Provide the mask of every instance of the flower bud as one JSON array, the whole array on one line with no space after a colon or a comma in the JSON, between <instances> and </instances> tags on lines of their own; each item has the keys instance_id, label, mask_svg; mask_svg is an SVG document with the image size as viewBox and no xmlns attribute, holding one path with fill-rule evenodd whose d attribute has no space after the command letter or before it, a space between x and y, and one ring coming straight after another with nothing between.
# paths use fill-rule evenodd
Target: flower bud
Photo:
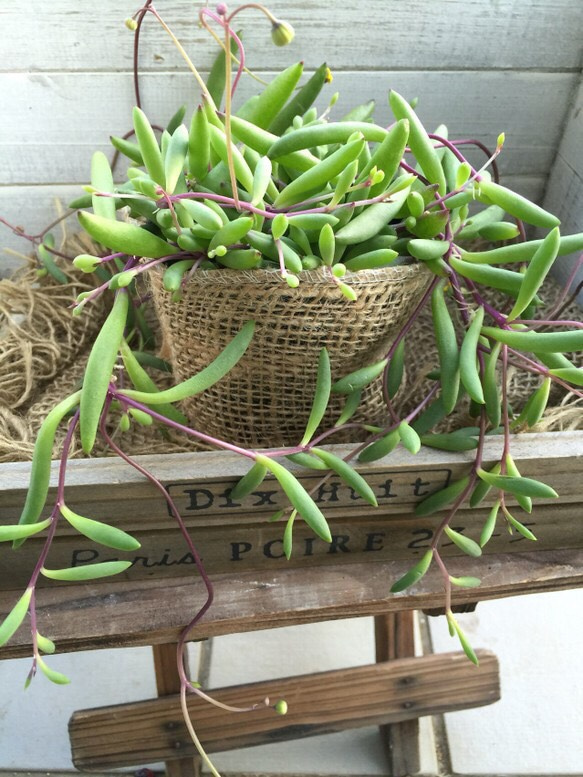
<instances>
[{"instance_id":1,"label":"flower bud","mask_svg":"<svg viewBox=\"0 0 583 777\"><path fill-rule=\"evenodd\" d=\"M288 45L293 39L295 34L292 26L285 21L275 20L272 24L272 39L275 45L280 46Z\"/></svg>"},{"instance_id":2,"label":"flower bud","mask_svg":"<svg viewBox=\"0 0 583 777\"><path fill-rule=\"evenodd\" d=\"M124 23L127 28L128 29L132 31L136 30L137 28L137 23L135 19L131 18L127 18Z\"/></svg>"},{"instance_id":3,"label":"flower bud","mask_svg":"<svg viewBox=\"0 0 583 777\"><path fill-rule=\"evenodd\" d=\"M218 3L216 7L216 11L217 15L222 16L226 16L227 14L227 6L225 3L221 2L219 3Z\"/></svg>"},{"instance_id":4,"label":"flower bud","mask_svg":"<svg viewBox=\"0 0 583 777\"><path fill-rule=\"evenodd\" d=\"M288 710L288 706L286 701L282 699L277 702L274 706L274 708L277 714L281 715L285 715L286 714Z\"/></svg>"},{"instance_id":5,"label":"flower bud","mask_svg":"<svg viewBox=\"0 0 583 777\"><path fill-rule=\"evenodd\" d=\"M286 274L285 279L287 283L290 288L296 288L298 287L300 282L298 277L296 275L287 273L289 274ZM282 713L280 714L284 714L286 713Z\"/></svg>"}]
</instances>

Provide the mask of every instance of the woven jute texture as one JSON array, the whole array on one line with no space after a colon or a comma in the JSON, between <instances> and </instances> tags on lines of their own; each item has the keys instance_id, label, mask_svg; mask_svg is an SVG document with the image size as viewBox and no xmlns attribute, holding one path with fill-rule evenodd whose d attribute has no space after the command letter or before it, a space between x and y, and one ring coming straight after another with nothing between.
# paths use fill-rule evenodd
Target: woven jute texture
<instances>
[{"instance_id":1,"label":"woven jute texture","mask_svg":"<svg viewBox=\"0 0 583 777\"><path fill-rule=\"evenodd\" d=\"M247 352L231 372L211 388L184 403L184 411L193 425L204 433L248 447L275 447L297 444L302 437L312 406L320 349L325 346L329 352L333 380L382 358L429 283L429 273L418 264L350 274L346 279L359 296L356 302L346 300L331 279L321 271L302 273L300 287L291 291L276 271L215 271L197 272L185 287L181 301L173 302L162 286L160 272L152 275L152 289L165 343L177 382L185 380L211 362L248 320L256 320L255 332ZM353 420L372 423L385 413L381 391L377 382L364 396L359 413ZM339 416L344 399L333 395L322 428L331 426ZM339 435L330 439L339 442Z\"/></svg>"},{"instance_id":2,"label":"woven jute texture","mask_svg":"<svg viewBox=\"0 0 583 777\"><path fill-rule=\"evenodd\" d=\"M31 259L11 278L0 280L0 407L8 411L26 407L44 387L72 363L94 338L107 313L105 301L101 299L92 305L90 315L72 317L71 304L79 293L93 288L93 277L89 280L64 259L56 262L70 281L62 285L51 277L37 278L37 266ZM71 255L92 250L92 244L77 237L70 237L67 242L67 250Z\"/></svg>"}]
</instances>

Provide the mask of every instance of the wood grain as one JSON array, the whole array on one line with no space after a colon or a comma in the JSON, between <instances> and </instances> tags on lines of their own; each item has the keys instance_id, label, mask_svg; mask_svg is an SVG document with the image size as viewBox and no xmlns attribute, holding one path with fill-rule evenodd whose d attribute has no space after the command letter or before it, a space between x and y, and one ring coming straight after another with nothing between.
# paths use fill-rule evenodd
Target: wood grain
<instances>
[{"instance_id":1,"label":"wood grain","mask_svg":"<svg viewBox=\"0 0 583 777\"><path fill-rule=\"evenodd\" d=\"M283 525L269 521L274 512L287 505L287 500L272 477L238 504L229 499L229 490L248 467L238 457L222 452L140 457L140 462L157 475L172 495L210 574L271 570L372 561L406 560L412 563L429 547L440 519L434 515L417 519L412 510L423 498L468 473L472 457L423 449L416 457L400 450L374 464L359 467L376 494L380 506L371 508L336 477L319 488L320 473L296 471L307 490L315 488L314 497L329 520L333 541L329 544L317 539L302 521L295 526L293 553L288 563L282 551ZM49 567L56 568L127 558L133 565L117 580L120 588L135 581L179 577L194 571L194 561L161 496L147 481L116 459L73 461L68 472L66 499L69 506L81 515L104 520L132 533L142 544L133 554L124 554L90 543L63 521L52 545ZM559 500L536 500L532 514L521 516L539 540L533 544L518 534L509 535L501 521L484 553L491 555L583 547L580 487L577 478L583 452L583 433L518 436L512 453L523 476L540 477L559 492ZM0 589L24 589L44 541L40 535L30 539L15 553L6 543L0 549ZM0 524L17 522L28 484L29 464L11 464L0 466ZM455 518L455 529L477 540L495 493L479 509L460 509ZM488 439L483 460L493 462L500 456L501 439ZM462 551L451 542L443 542L443 556L463 556ZM348 453L350 446L330 446L341 457Z\"/></svg>"},{"instance_id":2,"label":"wood grain","mask_svg":"<svg viewBox=\"0 0 583 777\"><path fill-rule=\"evenodd\" d=\"M297 34L291 46L273 51L269 25L257 12L242 13L236 26L242 28L251 66L255 69L269 67L275 58L283 66L304 57L309 68L325 60L334 68L374 69L385 66L429 70L446 65L455 69L480 68L579 69L581 50L581 17L579 4L571 0L542 0L535 5L513 0L475 0L470 4L461 0L394 0L390 3L380 0L349 4L334 0L276 0L268 5L275 14L292 22ZM132 38L122 22L140 7L134 0L103 0L99 3L74 6L67 0L53 0L49 7L40 3L24 22L20 0L4 0L2 7L3 46L0 52L0 70L130 70ZM188 0L165 0L159 10L199 66L207 68L216 46L198 24L197 13L202 4ZM151 19L144 27L142 69L183 68L182 60L161 28Z\"/></svg>"},{"instance_id":3,"label":"wood grain","mask_svg":"<svg viewBox=\"0 0 583 777\"><path fill-rule=\"evenodd\" d=\"M189 702L189 711L202 744L209 753L341 731L350 728L410 720L421 716L486 705L500 699L497 658L487 651L479 651L480 668L473 666L461 652L403 659L351 669L345 669L222 689L210 693L222 703L243 706L259 703L266 697L272 699L285 698L290 708L287 716L278 716L269 708L262 705L252 713L230 714L192 696ZM178 698L175 696L73 713L69 726L74 765L79 769L101 769L182 757L195 751L182 720Z\"/></svg>"},{"instance_id":4,"label":"wood grain","mask_svg":"<svg viewBox=\"0 0 583 777\"><path fill-rule=\"evenodd\" d=\"M317 568L313 570L293 569L214 576L215 601L205 618L190 634L191 639L335 619L373 615L404 610L443 606L443 588L441 576L434 568L415 586L398 595L390 594L390 585L410 568L410 562L396 561ZM134 645L149 645L177 641L182 630L204 601L204 588L198 579L191 577L170 580L137 581L120 586L119 582L46 588L37 594L39 629L55 641L60 652ZM461 556L451 567L452 575L478 575L483 583L476 589L453 589L453 603L488 600L543 591L565 590L583 585L582 554L580 550L514 554L511 560L506 553L476 560ZM15 634L10 643L0 649L0 659L30 655L30 634L24 626ZM0 618L14 606L17 596L14 592L1 592L0 597Z\"/></svg>"}]
</instances>

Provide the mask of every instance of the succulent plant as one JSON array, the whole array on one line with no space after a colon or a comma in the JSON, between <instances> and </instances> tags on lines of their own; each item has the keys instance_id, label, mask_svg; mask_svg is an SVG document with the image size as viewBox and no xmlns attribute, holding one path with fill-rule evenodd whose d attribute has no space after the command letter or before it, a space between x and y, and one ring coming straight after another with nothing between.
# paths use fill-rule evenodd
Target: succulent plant
<instances>
[{"instance_id":1,"label":"succulent plant","mask_svg":"<svg viewBox=\"0 0 583 777\"><path fill-rule=\"evenodd\" d=\"M581 396L583 372L564 355L583 348L583 324L540 316L542 284L557 257L583 249L583 235L561 236L557 217L499 183L495 161L505 142L501 134L492 153L485 150L484 165L476 169L461 151L474 141L448 139L446 129L428 133L407 99L392 90L387 97L395 120L388 128L375 123L370 104L356 108L339 121L330 120L331 104L321 113L313 106L330 75L325 63L299 88L303 64L291 65L235 112L230 101L246 65L243 46L231 23L241 8L229 13L223 3L214 12L204 7L200 19L223 46L206 84L188 60L201 89L201 102L186 125L182 109L159 134L139 106L133 110L133 130L124 138L111 138L115 149L131 162L125 182L116 185L106 155L95 152L86 194L74 203L82 228L109 253L77 256L72 263L82 271L100 273L100 284L77 300L74 314L90 313L92 299L113 292L113 308L93 346L82 389L64 400L48 416L38 438L28 498L19 525L0 527L0 539L20 542L48 527L47 542L25 593L0 627L0 644L6 642L30 611L35 665L57 683L66 680L48 668L41 655L52 646L37 630L33 595L39 576L76 580L115 574L128 566L122 561L56 571L43 566L59 520L65 520L81 533L112 548L131 549L136 541L116 528L75 514L66 506L64 485L68 445L78 424L85 453L89 454L99 433L122 458L140 468L107 433L105 417L117 411L121 424L159 422L249 459L250 470L233 492L236 499L251 491L270 473L278 480L291 505L283 513L285 554L292 554L294 521L303 519L322 540L331 539L326 517L281 459L338 475L372 506L376 498L352 462L371 462L402 446L415 454L423 444L448 450L475 450L475 458L468 475L422 501L415 510L420 516L440 511L442 519L429 551L391 588L395 593L417 582L434 562L444 576L447 621L471 660L477 660L451 611L451 585L475 586L480 580L452 576L438 550L444 538L476 557L492 535L497 519L530 540L533 533L507 508L506 495L513 495L522 511L531 512L533 499L557 496L549 485L520 475L511 456L512 430L518 426L533 426L544 411L552 381ZM237 363L254 335L251 321L205 370L173 388L159 391L136 359L123 333L139 327L137 278L153 268L162 268L164 285L177 299L196 271L258 270L277 273L295 294L306 270L319 270L351 305L358 292L350 285L354 274L404 263L422 263L430 272L427 289L383 359L332 383L326 350L320 353L312 412L303 438L287 450L257 452L191 429L174 404L211 386ZM424 307L431 307L440 366L428 395L403 417L391 404L402 379L407 336ZM362 440L344 461L320 446L349 422L364 387L383 374L387 411L384 425L362 425ZM455 532L450 523L461 504L477 505L492 488L498 495L478 542ZM517 416L510 410L505 389L509 364L540 376L540 384ZM48 492L49 467L55 428L73 415L63 450L58 495L49 519L41 519ZM469 396L476 425L451 433L433 433L438 424L455 410L463 396ZM334 429L317 432L332 393L347 395L345 412ZM485 435L501 434L504 447L499 461L487 471L481 461ZM263 9L272 25L274 42L281 46L293 36L292 28ZM128 24L138 37L144 17L150 13L168 29L149 1ZM122 387L111 377L120 358L134 387ZM183 646L191 625L204 613L212 595L212 585L200 565L210 599L183 634ZM39 259L49 271L52 245L45 239ZM547 231L542 239L526 240L526 224ZM163 485L146 473L163 494L179 522L181 518ZM504 299L501 309L494 307L485 291L498 290ZM184 693L194 691L181 666ZM463 334L453 323L459 316Z\"/></svg>"}]
</instances>

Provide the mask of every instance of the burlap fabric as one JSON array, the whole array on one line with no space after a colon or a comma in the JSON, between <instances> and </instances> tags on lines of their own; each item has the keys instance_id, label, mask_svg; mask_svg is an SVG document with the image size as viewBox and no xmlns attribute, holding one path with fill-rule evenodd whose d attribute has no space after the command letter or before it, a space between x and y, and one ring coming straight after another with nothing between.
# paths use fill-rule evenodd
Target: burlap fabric
<instances>
[{"instance_id":1,"label":"burlap fabric","mask_svg":"<svg viewBox=\"0 0 583 777\"><path fill-rule=\"evenodd\" d=\"M276 447L296 444L300 441L310 413L315 386L319 353L324 345L329 351L333 380L383 357L399 329L410 314L430 279L429 273L420 264L352 273L346 279L359 295L356 303L346 300L333 282L321 271L303 272L299 288L290 290L276 271L198 271L187 284L180 302L173 302L162 287L161 272L152 275L153 296L160 320L163 338L177 381L185 380L211 362L248 320L256 320L255 334L245 355L228 375L208 390L183 403L185 412L194 426L206 434L249 447ZM358 415L353 419L372 423L386 414L378 383L365 393ZM322 427L329 427L338 417L345 399L333 395Z\"/></svg>"},{"instance_id":2,"label":"burlap fabric","mask_svg":"<svg viewBox=\"0 0 583 777\"><path fill-rule=\"evenodd\" d=\"M434 333L430 305L420 315L409 336L406 360L408 382L406 395L402 395L396 405L400 413L406 413L418 405L434 383L426 375L438 367L439 362ZM583 429L583 400L553 382L546 414L531 431L564 431ZM519 412L541 381L541 377L509 364L507 394L509 403L514 412ZM438 428L444 431L475 424L469 415L469 401L467 397ZM538 318L546 318L545 312L553 309L562 292L562 287L551 278L547 278L541 292L546 304L538 314ZM483 289L482 294L489 303L502 311L507 306L508 298L498 291ZM581 320L581 309L576 302L572 302L560 313L560 318L568 320ZM567 355L576 366L583 366L583 351ZM460 340L464 330L459 319L455 321Z\"/></svg>"},{"instance_id":3,"label":"burlap fabric","mask_svg":"<svg viewBox=\"0 0 583 777\"><path fill-rule=\"evenodd\" d=\"M10 278L0 280L0 406L5 410L25 408L46 385L74 362L76 358L93 340L107 313L105 300L101 299L92 305L90 313L77 317L72 317L70 305L79 293L93 288L94 281L73 268L70 262L57 260L59 267L68 277L70 283L60 284L50 276L38 279L36 273L37 266L30 258L20 271ZM94 251L94 245L75 237L68 240L67 249L73 256L84 251Z\"/></svg>"}]
</instances>

